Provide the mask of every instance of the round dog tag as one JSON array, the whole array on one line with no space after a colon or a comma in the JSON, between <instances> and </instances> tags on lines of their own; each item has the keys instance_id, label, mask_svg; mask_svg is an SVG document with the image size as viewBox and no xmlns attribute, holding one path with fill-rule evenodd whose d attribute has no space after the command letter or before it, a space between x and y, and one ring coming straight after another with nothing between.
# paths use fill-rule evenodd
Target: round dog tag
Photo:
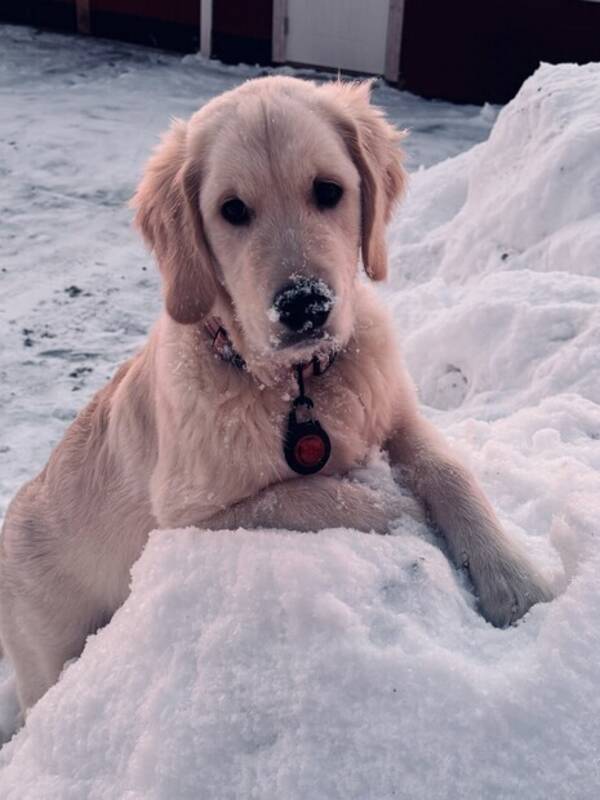
<instances>
[{"instance_id":1,"label":"round dog tag","mask_svg":"<svg viewBox=\"0 0 600 800\"><path fill-rule=\"evenodd\" d=\"M292 470L299 474L306 475L313 474L321 470L328 461L331 451L331 445L329 437L318 421L310 420L299 423L296 418L295 408L290 413L288 420L288 426L284 442L284 453L286 461Z\"/></svg>"}]
</instances>

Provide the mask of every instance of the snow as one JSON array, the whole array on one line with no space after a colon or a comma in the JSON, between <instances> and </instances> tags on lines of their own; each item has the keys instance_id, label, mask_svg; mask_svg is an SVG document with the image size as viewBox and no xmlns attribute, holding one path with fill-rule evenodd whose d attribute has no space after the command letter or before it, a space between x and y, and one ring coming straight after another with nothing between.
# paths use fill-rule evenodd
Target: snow
<instances>
[{"instance_id":1,"label":"snow","mask_svg":"<svg viewBox=\"0 0 600 800\"><path fill-rule=\"evenodd\" d=\"M285 531L205 532L193 529L155 532L133 572L131 597L29 715L26 727L0 751L0 796L9 800L228 798L362 800L595 798L600 794L600 611L598 538L600 446L600 65L542 67L501 112L428 102L381 87L374 94L393 119L414 131L406 143L413 172L410 194L390 228L391 279L382 293L392 306L408 363L428 414L476 472L509 531L562 590L555 602L535 607L517 627L496 631L477 615L469 588L449 564L426 530L403 521L393 537L376 537L341 529L307 536ZM224 68L191 56L183 59L111 43L87 41L0 27L2 110L3 235L0 373L0 502L4 507L19 483L39 469L75 411L141 341L158 308L158 281L124 208L148 152L171 114L181 115L257 70ZM5 665L0 693L0 724L9 727L16 713L12 679ZM360 477L377 485L391 479L385 463L376 456Z\"/></svg>"}]
</instances>

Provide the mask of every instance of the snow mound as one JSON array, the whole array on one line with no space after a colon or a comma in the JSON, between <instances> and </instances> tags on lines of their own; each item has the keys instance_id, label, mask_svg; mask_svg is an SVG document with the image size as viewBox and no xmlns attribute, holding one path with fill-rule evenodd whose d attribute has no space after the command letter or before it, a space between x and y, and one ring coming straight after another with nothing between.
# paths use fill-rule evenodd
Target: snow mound
<instances>
[{"instance_id":1,"label":"snow mound","mask_svg":"<svg viewBox=\"0 0 600 800\"><path fill-rule=\"evenodd\" d=\"M161 798L330 798L441 798L450 784L456 797L481 797L502 785L506 796L546 797L564 780L573 791L586 785L585 770L595 758L597 669L582 653L581 634L594 632L600 603L582 615L576 607L594 573L582 576L569 601L534 609L525 625L506 632L491 629L472 611L472 602L439 550L416 536L375 537L344 530L305 535L282 532L205 532L190 529L155 533L133 572L132 595L107 628L90 638L83 656L66 670L61 681L31 713L26 730L3 751L5 766L0 783L3 798ZM529 785L531 764L539 770L536 791Z\"/></svg>"},{"instance_id":2,"label":"snow mound","mask_svg":"<svg viewBox=\"0 0 600 800\"><path fill-rule=\"evenodd\" d=\"M525 546L547 574L560 573L559 553L569 581L555 602L535 607L515 629L496 631L477 615L471 593L424 530L414 527L383 538L340 529L305 536L285 531L205 532L193 529L155 532L133 572L131 596L107 627L89 639L84 652L32 711L26 726L0 753L0 796L7 800L103 800L270 799L391 800L597 798L600 794L600 613L598 523L600 516L600 260L598 229L600 210L600 65L541 67L499 116L488 142L413 176L411 195L391 227L392 281L386 293L426 409L478 474L509 532ZM380 462L363 471L375 485L386 476ZM11 712L10 683L0 689L0 711Z\"/></svg>"},{"instance_id":3,"label":"snow mound","mask_svg":"<svg viewBox=\"0 0 600 800\"><path fill-rule=\"evenodd\" d=\"M412 192L392 231L392 251L396 268L392 277L392 298L401 333L408 363L426 403L441 410L454 409L469 400L468 413L486 416L505 414L517 403L521 406L564 391L575 391L597 403L600 399L598 332L600 327L600 139L600 64L543 66L524 85L516 98L500 112L488 141L459 156L413 176Z\"/></svg>"}]
</instances>

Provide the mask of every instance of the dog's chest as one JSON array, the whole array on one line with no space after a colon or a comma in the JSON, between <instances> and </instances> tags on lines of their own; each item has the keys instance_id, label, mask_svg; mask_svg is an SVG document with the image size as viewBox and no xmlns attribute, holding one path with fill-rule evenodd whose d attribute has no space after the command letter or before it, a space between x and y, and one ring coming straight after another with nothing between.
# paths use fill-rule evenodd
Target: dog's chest
<instances>
[{"instance_id":1,"label":"dog's chest","mask_svg":"<svg viewBox=\"0 0 600 800\"><path fill-rule=\"evenodd\" d=\"M215 412L211 426L212 450L217 460L211 467L211 479L224 503L251 495L276 482L296 476L285 460L284 445L294 398L298 395L297 384L291 379L287 385L248 392L243 391L222 400ZM390 430L392 416L389 384L384 366L375 360L363 365L340 358L325 375L306 378L305 392L314 402L309 416L320 423L331 441L331 456L321 472L325 474L343 473L362 462L371 448L382 444ZM299 410L299 419L307 419L303 408Z\"/></svg>"}]
</instances>

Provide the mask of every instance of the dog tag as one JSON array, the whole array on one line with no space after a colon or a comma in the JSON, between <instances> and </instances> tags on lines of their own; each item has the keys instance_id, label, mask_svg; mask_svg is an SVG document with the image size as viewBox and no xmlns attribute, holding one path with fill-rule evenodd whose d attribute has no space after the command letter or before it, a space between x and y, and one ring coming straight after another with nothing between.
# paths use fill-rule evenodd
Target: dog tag
<instances>
[{"instance_id":1,"label":"dog tag","mask_svg":"<svg viewBox=\"0 0 600 800\"><path fill-rule=\"evenodd\" d=\"M297 406L304 405L309 411L313 404L307 396L301 396L294 401L294 405L289 413L287 430L284 439L284 453L286 461L292 470L299 474L306 475L313 474L321 470L328 461L331 451L331 445L329 437L318 421L310 418L304 421L297 421Z\"/></svg>"}]
</instances>

